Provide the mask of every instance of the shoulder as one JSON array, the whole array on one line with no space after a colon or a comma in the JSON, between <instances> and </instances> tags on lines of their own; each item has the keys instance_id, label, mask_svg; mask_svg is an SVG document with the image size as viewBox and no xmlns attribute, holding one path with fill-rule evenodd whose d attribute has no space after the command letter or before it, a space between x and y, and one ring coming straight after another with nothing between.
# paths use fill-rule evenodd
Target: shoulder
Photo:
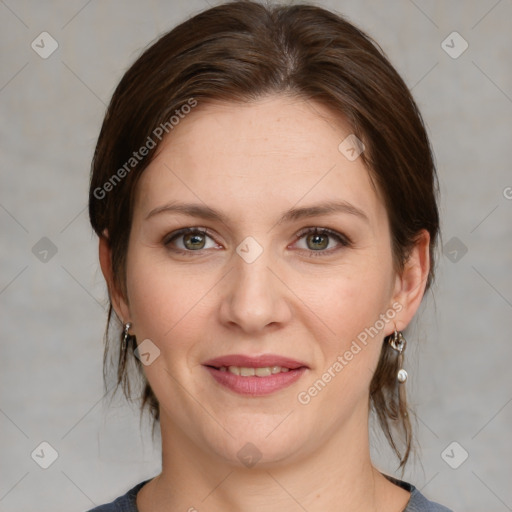
<instances>
[{"instance_id":1,"label":"shoulder","mask_svg":"<svg viewBox=\"0 0 512 512\"><path fill-rule=\"evenodd\" d=\"M411 484L393 478L386 475L386 477L401 487L411 492L411 496L407 505L403 512L452 512L451 510L437 503L430 501L422 495L420 491ZM125 494L119 497L111 503L101 505L87 512L138 512L136 504L136 498L138 491L150 480L146 480L136 485Z\"/></svg>"},{"instance_id":2,"label":"shoulder","mask_svg":"<svg viewBox=\"0 0 512 512\"><path fill-rule=\"evenodd\" d=\"M125 494L119 497L110 503L105 504L98 506L92 509L87 512L138 512L136 504L136 498L138 491L150 480L146 480L138 484L132 488Z\"/></svg>"},{"instance_id":3,"label":"shoulder","mask_svg":"<svg viewBox=\"0 0 512 512\"><path fill-rule=\"evenodd\" d=\"M417 489L412 486L411 497L404 512L453 512L444 506L437 503L431 501L426 498Z\"/></svg>"},{"instance_id":4,"label":"shoulder","mask_svg":"<svg viewBox=\"0 0 512 512\"><path fill-rule=\"evenodd\" d=\"M410 492L411 495L406 507L402 512L453 512L444 506L429 500L413 485L407 482L395 478L388 475L383 475L389 480L400 487Z\"/></svg>"}]
</instances>

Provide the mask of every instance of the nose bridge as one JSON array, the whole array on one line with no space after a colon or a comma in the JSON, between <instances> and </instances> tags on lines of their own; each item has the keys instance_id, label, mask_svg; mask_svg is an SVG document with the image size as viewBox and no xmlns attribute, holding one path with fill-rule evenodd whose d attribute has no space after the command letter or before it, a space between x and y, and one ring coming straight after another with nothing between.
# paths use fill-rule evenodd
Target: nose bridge
<instances>
[{"instance_id":1,"label":"nose bridge","mask_svg":"<svg viewBox=\"0 0 512 512\"><path fill-rule=\"evenodd\" d=\"M233 263L234 267L230 273L229 285L223 300L222 309L223 321L237 324L245 331L256 331L270 324L285 322L289 315L288 307L286 303L285 290L270 268L274 267L270 251L262 250L254 260L254 247L249 246L249 251L243 252L247 247L242 243L238 248ZM245 256L253 252L250 258Z\"/></svg>"}]
</instances>

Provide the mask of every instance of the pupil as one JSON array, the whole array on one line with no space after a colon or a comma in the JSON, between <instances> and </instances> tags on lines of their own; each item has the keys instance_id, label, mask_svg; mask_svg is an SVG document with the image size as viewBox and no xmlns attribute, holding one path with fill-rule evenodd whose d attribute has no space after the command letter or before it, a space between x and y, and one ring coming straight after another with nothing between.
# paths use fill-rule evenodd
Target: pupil
<instances>
[{"instance_id":1,"label":"pupil","mask_svg":"<svg viewBox=\"0 0 512 512\"><path fill-rule=\"evenodd\" d=\"M328 246L328 241L327 236L323 235L315 234L308 236L308 243L312 241L312 244L318 244L319 246L313 248L313 250L324 249ZM323 242L322 244L322 240L323 238Z\"/></svg>"},{"instance_id":2,"label":"pupil","mask_svg":"<svg viewBox=\"0 0 512 512\"><path fill-rule=\"evenodd\" d=\"M189 234L185 235L185 244L188 248L197 249L202 249L204 246L204 239L202 235L198 234ZM188 245L189 242L191 242L191 246Z\"/></svg>"}]
</instances>

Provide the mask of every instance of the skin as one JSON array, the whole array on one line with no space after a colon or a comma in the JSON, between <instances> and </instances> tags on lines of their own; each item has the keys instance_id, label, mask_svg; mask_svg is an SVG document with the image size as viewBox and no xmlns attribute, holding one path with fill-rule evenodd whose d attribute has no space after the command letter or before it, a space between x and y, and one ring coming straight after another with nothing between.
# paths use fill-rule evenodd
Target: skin
<instances>
[{"instance_id":1,"label":"skin","mask_svg":"<svg viewBox=\"0 0 512 512\"><path fill-rule=\"evenodd\" d=\"M286 510L400 511L406 506L410 493L392 484L371 465L368 434L368 391L384 337L407 326L421 303L429 267L429 234L423 230L401 274L394 271L387 211L360 157L350 162L337 147L351 132L350 127L319 104L277 94L245 105L224 103L200 105L176 126L142 176L138 186L127 257L126 297L114 287L107 238L100 239L100 259L116 313L123 322L131 322L138 342L149 338L161 353L144 371L160 404L162 443L162 473L141 489L136 500L141 512L167 510ZM243 397L217 384L202 365L208 359L228 354L277 354L304 361L310 368L291 386L264 397ZM350 346L357 336L397 302L402 310L305 406L297 401L298 393L308 389ZM364 212L366 219L353 213L337 212L278 223L287 210L328 202L344 201ZM223 212L225 222L166 211L147 216L156 209L173 202L196 203ZM209 228L201 251L182 236L167 245L171 234L184 227ZM238 245L250 235L264 250L254 262L248 263L235 252ZM319 244L299 231L312 227L328 228L348 237L351 243L345 247L332 236L321 237ZM236 454L248 441L256 446L261 458L253 468L246 468Z\"/></svg>"}]
</instances>

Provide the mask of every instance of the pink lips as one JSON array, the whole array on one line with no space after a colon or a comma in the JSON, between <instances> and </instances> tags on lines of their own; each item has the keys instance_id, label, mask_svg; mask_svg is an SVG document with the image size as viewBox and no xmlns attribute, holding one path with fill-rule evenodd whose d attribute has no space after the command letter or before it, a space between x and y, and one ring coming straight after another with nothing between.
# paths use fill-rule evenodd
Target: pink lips
<instances>
[{"instance_id":1,"label":"pink lips","mask_svg":"<svg viewBox=\"0 0 512 512\"><path fill-rule=\"evenodd\" d=\"M299 379L308 367L305 363L281 356L273 355L264 355L253 357L237 354L224 356L206 361L203 365L218 383L239 394L251 396L260 396L267 395L287 387ZM244 377L227 371L220 371L220 367L228 367L230 366L255 368L279 366L283 368L288 368L289 371L270 375L265 377L251 376Z\"/></svg>"},{"instance_id":2,"label":"pink lips","mask_svg":"<svg viewBox=\"0 0 512 512\"><path fill-rule=\"evenodd\" d=\"M232 355L223 356L203 362L203 365L219 368L224 366L228 367L230 366L247 367L251 368L276 366L285 367L290 369L294 369L307 366L306 364L289 358L271 354L258 356L254 357L234 354Z\"/></svg>"}]
</instances>

